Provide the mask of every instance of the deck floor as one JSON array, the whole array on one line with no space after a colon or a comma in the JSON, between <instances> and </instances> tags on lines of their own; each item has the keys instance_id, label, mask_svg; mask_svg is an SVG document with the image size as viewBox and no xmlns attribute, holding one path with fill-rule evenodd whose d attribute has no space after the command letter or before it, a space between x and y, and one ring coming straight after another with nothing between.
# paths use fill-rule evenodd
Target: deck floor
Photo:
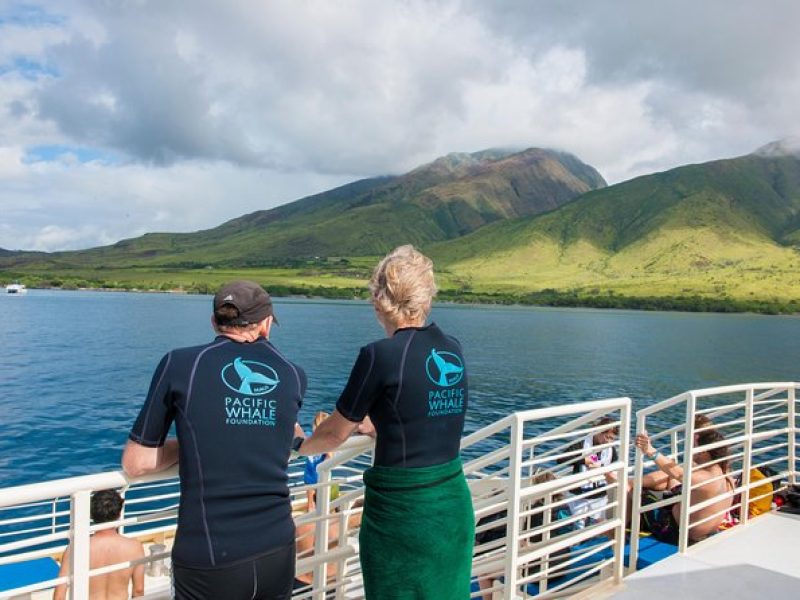
<instances>
[{"instance_id":1,"label":"deck floor","mask_svg":"<svg viewBox=\"0 0 800 600\"><path fill-rule=\"evenodd\" d=\"M672 556L624 579L624 587L610 595L615 599L639 598L676 600L720 598L727 600L750 598L793 597L800 587L800 552L797 547L800 536L800 516L786 513L769 513L756 518L746 526L735 528L693 547L685 554Z\"/></svg>"}]
</instances>

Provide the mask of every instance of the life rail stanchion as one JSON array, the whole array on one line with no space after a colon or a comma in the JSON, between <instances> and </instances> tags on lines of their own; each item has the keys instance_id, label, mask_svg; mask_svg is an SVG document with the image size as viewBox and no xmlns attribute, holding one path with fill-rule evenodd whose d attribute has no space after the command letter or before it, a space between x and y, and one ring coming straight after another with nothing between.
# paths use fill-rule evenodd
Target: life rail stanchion
<instances>
[{"instance_id":1,"label":"life rail stanchion","mask_svg":"<svg viewBox=\"0 0 800 600\"><path fill-rule=\"evenodd\" d=\"M740 488L740 501L739 516L740 524L745 525L749 519L750 475L752 461L753 439L753 412L754 392L753 388L746 389L745 412L745 436L742 461L742 468Z\"/></svg>"},{"instance_id":2,"label":"life rail stanchion","mask_svg":"<svg viewBox=\"0 0 800 600\"><path fill-rule=\"evenodd\" d=\"M89 599L90 541L90 504L91 492L87 490L73 492L71 506L71 520L72 528L70 562L70 575L69 596L70 600L85 600Z\"/></svg>"},{"instance_id":3,"label":"life rail stanchion","mask_svg":"<svg viewBox=\"0 0 800 600\"><path fill-rule=\"evenodd\" d=\"M621 422L619 426L619 434L620 446L618 460L621 464L620 468L617 472L617 478L614 496L617 505L614 511L620 524L618 529L615 533L615 556L617 560L614 565L614 580L617 585L621 583L624 576L624 565L625 527L627 512L627 468L629 457L629 436L631 417L631 404L629 400L621 409Z\"/></svg>"},{"instance_id":4,"label":"life rail stanchion","mask_svg":"<svg viewBox=\"0 0 800 600\"><path fill-rule=\"evenodd\" d=\"M510 459L508 483L508 491L509 505L507 513L507 532L508 556L505 567L504 600L513 600L516 596L517 578L517 564L519 556L520 513L521 491L520 473L522 458L523 427L518 414L514 414L511 425L510 438Z\"/></svg>"},{"instance_id":5,"label":"life rail stanchion","mask_svg":"<svg viewBox=\"0 0 800 600\"><path fill-rule=\"evenodd\" d=\"M797 423L796 389L798 385L793 385L787 390L789 423L788 424L788 480L790 485L795 485L798 483L797 478L797 466L796 461L797 443L796 439L798 434L799 429Z\"/></svg>"},{"instance_id":6,"label":"life rail stanchion","mask_svg":"<svg viewBox=\"0 0 800 600\"><path fill-rule=\"evenodd\" d=\"M691 511L690 501L692 485L691 484L693 469L694 439L694 418L697 399L694 391L688 393L686 408L686 432L684 438L683 477L681 492L680 517L678 537L678 549L679 553L685 553L688 547L689 531L689 526Z\"/></svg>"}]
</instances>

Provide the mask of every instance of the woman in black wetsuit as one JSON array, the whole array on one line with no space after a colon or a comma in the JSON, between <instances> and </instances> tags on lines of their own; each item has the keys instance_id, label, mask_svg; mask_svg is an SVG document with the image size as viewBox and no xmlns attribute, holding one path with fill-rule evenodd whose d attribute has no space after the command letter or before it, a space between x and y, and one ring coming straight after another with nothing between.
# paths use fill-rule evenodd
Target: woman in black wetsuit
<instances>
[{"instance_id":1,"label":"woman in black wetsuit","mask_svg":"<svg viewBox=\"0 0 800 600\"><path fill-rule=\"evenodd\" d=\"M342 444L368 415L377 431L374 465L364 473L365 503L360 538L360 555L367 598L468 599L475 518L459 455L460 443L468 401L467 371L459 341L443 332L435 323L425 325L436 290L431 261L411 246L398 247L377 265L369 285L377 318L387 332L387 338L363 346L333 414L300 446L300 454L311 455L327 452Z\"/></svg>"}]
</instances>

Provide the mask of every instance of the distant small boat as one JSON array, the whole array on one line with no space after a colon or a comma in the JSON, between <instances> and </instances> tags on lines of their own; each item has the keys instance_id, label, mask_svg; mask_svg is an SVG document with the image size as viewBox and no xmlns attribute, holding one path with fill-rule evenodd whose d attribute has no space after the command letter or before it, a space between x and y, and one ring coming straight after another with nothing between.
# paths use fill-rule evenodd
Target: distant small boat
<instances>
[{"instance_id":1,"label":"distant small boat","mask_svg":"<svg viewBox=\"0 0 800 600\"><path fill-rule=\"evenodd\" d=\"M25 284L13 283L6 286L6 294L17 294L19 295L28 293Z\"/></svg>"}]
</instances>

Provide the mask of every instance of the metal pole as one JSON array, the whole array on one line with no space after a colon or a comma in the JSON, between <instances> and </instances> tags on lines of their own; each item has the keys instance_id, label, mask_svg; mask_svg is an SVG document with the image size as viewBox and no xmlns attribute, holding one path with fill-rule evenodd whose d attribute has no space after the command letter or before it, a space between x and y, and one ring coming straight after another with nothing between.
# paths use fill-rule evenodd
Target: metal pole
<instances>
[{"instance_id":1,"label":"metal pole","mask_svg":"<svg viewBox=\"0 0 800 600\"><path fill-rule=\"evenodd\" d=\"M548 493L544 499L544 508L542 526L544 528L548 528L551 523L551 505L553 501L553 497L552 493ZM540 573L544 575L550 567L550 555L548 553L543 555L540 561ZM540 581L539 593L543 594L547 591L548 585L548 580L546 576ZM542 542L546 544L550 539L550 530L544 530L542 537Z\"/></svg>"},{"instance_id":2,"label":"metal pole","mask_svg":"<svg viewBox=\"0 0 800 600\"><path fill-rule=\"evenodd\" d=\"M635 452L634 472L631 505L631 526L630 549L628 573L634 573L637 569L640 534L641 499L642 491L643 461L642 452ZM640 412L637 415L637 420L636 435L646 430L646 415ZM624 499L622 504L627 504L627 480L623 477L620 492Z\"/></svg>"},{"instance_id":3,"label":"metal pole","mask_svg":"<svg viewBox=\"0 0 800 600\"><path fill-rule=\"evenodd\" d=\"M750 478L750 472L752 460L753 412L754 392L753 388L746 389L745 410L745 437L742 462L742 466L740 504L739 518L742 525L746 524L749 518L749 500L750 492L749 488Z\"/></svg>"},{"instance_id":4,"label":"metal pole","mask_svg":"<svg viewBox=\"0 0 800 600\"><path fill-rule=\"evenodd\" d=\"M58 496L52 500L51 524L51 533L55 535L57 522L56 511L57 513Z\"/></svg>"},{"instance_id":5,"label":"metal pole","mask_svg":"<svg viewBox=\"0 0 800 600\"><path fill-rule=\"evenodd\" d=\"M678 453L678 430L671 432L671 455L677 457Z\"/></svg>"},{"instance_id":6,"label":"metal pole","mask_svg":"<svg viewBox=\"0 0 800 600\"><path fill-rule=\"evenodd\" d=\"M617 484L614 494L617 504L615 512L620 524L615 531L615 547L614 580L616 584L621 584L624 574L624 558L626 510L627 498L627 468L629 457L629 448L631 405L630 398L620 410L620 425L619 436L620 446L618 458L622 465L617 474ZM633 550L633 537L631 543L631 562L634 559ZM635 562L630 563L635 571Z\"/></svg>"},{"instance_id":7,"label":"metal pole","mask_svg":"<svg viewBox=\"0 0 800 600\"><path fill-rule=\"evenodd\" d=\"M120 494L123 500L123 504L121 510L120 516L120 520L124 521L126 514L126 505L125 501L128 488L127 486L122 489ZM119 527L119 532L124 535L125 530L125 526L124 524Z\"/></svg>"},{"instance_id":8,"label":"metal pole","mask_svg":"<svg viewBox=\"0 0 800 600\"><path fill-rule=\"evenodd\" d=\"M696 407L696 397L694 392L690 392L688 398L686 409L686 431L684 442L683 479L682 483L681 496L678 552L685 553L688 547L688 540L690 517L690 510L691 486L693 466L694 440L694 418Z\"/></svg>"},{"instance_id":9,"label":"metal pole","mask_svg":"<svg viewBox=\"0 0 800 600\"><path fill-rule=\"evenodd\" d=\"M507 546L508 552L506 556L504 588L503 596L505 600L511 600L516 597L517 579L517 562L519 554L520 505L521 499L521 473L523 430L523 425L516 413L511 425L510 440L510 459L508 485L507 536Z\"/></svg>"},{"instance_id":10,"label":"metal pole","mask_svg":"<svg viewBox=\"0 0 800 600\"><path fill-rule=\"evenodd\" d=\"M330 513L330 487L331 471L325 468L320 474L318 483L322 485L316 489L316 515L318 520L315 525L315 557L321 557L328 551L328 534L329 530L327 517ZM313 597L317 600L324 600L325 596L326 574L326 562L321 562L313 567ZM337 577L342 575L337 572Z\"/></svg>"},{"instance_id":11,"label":"metal pole","mask_svg":"<svg viewBox=\"0 0 800 600\"><path fill-rule=\"evenodd\" d=\"M796 419L797 418L796 403L796 383L788 388L788 433L789 437L788 442L788 479L790 485L797 485L797 470L796 457L797 445L796 438L798 431Z\"/></svg>"},{"instance_id":12,"label":"metal pole","mask_svg":"<svg viewBox=\"0 0 800 600\"><path fill-rule=\"evenodd\" d=\"M88 600L89 594L90 546L90 490L77 491L72 495L70 524L71 532L71 538L70 551L71 555L70 566L70 579L69 596L70 600Z\"/></svg>"}]
</instances>

